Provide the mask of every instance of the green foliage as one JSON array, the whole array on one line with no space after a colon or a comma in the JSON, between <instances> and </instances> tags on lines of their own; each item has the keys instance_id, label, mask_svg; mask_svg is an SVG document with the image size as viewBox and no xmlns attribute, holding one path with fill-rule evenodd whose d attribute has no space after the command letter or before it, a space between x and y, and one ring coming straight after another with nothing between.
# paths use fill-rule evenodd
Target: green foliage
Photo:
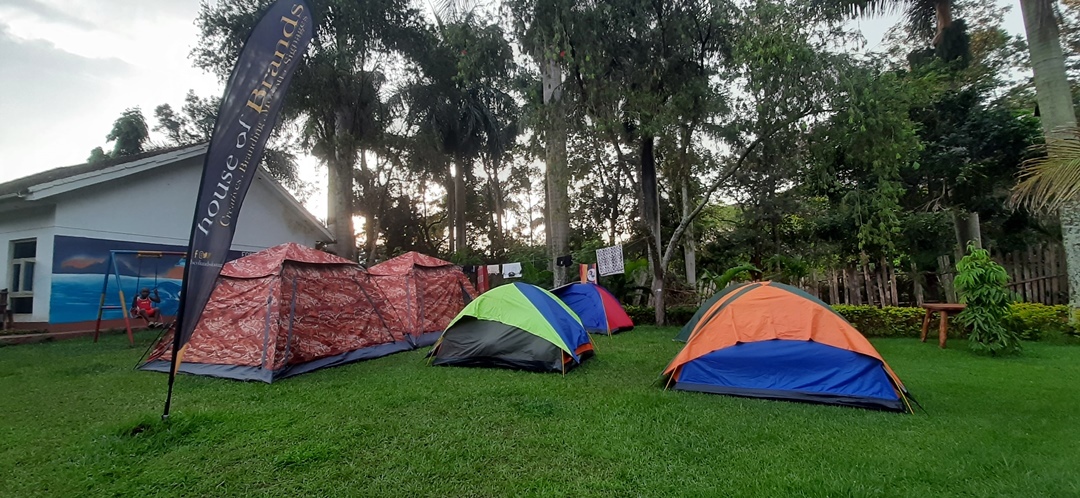
<instances>
[{"instance_id":1,"label":"green foliage","mask_svg":"<svg viewBox=\"0 0 1080 498\"><path fill-rule=\"evenodd\" d=\"M1077 329L1069 323L1069 307L1065 305L1050 306L1036 303L1020 303L1011 303L1008 314L1003 319L1004 325L1021 339L1029 341L1072 342L1079 337Z\"/></svg>"},{"instance_id":2,"label":"green foliage","mask_svg":"<svg viewBox=\"0 0 1080 498\"><path fill-rule=\"evenodd\" d=\"M751 264L744 264L729 269L717 277L714 276L710 273L705 273L705 275L712 277L717 290L725 288L732 282L737 280L742 281L749 280L754 272L760 272L760 269Z\"/></svg>"},{"instance_id":3,"label":"green foliage","mask_svg":"<svg viewBox=\"0 0 1080 498\"><path fill-rule=\"evenodd\" d=\"M107 135L106 139L114 143L112 157L122 157L137 154L144 151L144 146L149 137L149 132L146 121L140 109L136 107L125 110L119 118L115 121L111 132Z\"/></svg>"},{"instance_id":4,"label":"green foliage","mask_svg":"<svg viewBox=\"0 0 1080 498\"><path fill-rule=\"evenodd\" d=\"M847 320L866 337L919 337L925 312L923 308L905 307L881 307L865 305L833 305L833 309ZM961 333L960 329L954 322L950 321L951 328L950 335Z\"/></svg>"},{"instance_id":5,"label":"green foliage","mask_svg":"<svg viewBox=\"0 0 1080 498\"><path fill-rule=\"evenodd\" d=\"M969 343L972 350L979 353L1000 354L1009 354L1019 352L1021 348L1018 335L1004 326L1003 321L1009 310L1009 306L1014 299L1007 287L1008 275L1005 269L991 259L987 250L978 248L973 244L968 245L968 254L957 263L957 275L954 280L954 284L959 294L961 302L967 304L966 309L957 316L957 321L970 329Z\"/></svg>"},{"instance_id":6,"label":"green foliage","mask_svg":"<svg viewBox=\"0 0 1080 498\"><path fill-rule=\"evenodd\" d=\"M625 305L624 308L635 325L653 325L655 322L655 308L648 306L643 306ZM669 325L674 325L681 326L690 321L690 320L697 311L697 307L691 306L671 306L666 309L666 319Z\"/></svg>"},{"instance_id":7,"label":"green foliage","mask_svg":"<svg viewBox=\"0 0 1080 498\"><path fill-rule=\"evenodd\" d=\"M1035 303L1012 303L1002 318L1002 324L1011 332L1026 341L1046 341L1056 343L1074 343L1080 336L1075 328L1068 322L1068 306L1064 305L1051 306ZM914 338L920 336L922 321L925 315L925 309L914 307L880 307L865 305L833 305L833 309L847 320L865 336L873 338L904 337ZM965 337L969 333L958 320L949 320L949 337ZM929 335L934 336L937 332L938 318L936 314L930 325Z\"/></svg>"},{"instance_id":8,"label":"green foliage","mask_svg":"<svg viewBox=\"0 0 1080 498\"><path fill-rule=\"evenodd\" d=\"M93 148L87 160L88 163L94 163L103 161L109 159L109 155L105 152L101 146Z\"/></svg>"}]
</instances>

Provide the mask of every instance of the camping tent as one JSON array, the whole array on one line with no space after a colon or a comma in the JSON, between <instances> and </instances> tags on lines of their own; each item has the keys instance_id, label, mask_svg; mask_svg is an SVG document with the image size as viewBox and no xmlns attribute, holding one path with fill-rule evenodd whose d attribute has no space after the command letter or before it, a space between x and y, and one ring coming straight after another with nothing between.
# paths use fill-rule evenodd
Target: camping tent
<instances>
[{"instance_id":1,"label":"camping tent","mask_svg":"<svg viewBox=\"0 0 1080 498\"><path fill-rule=\"evenodd\" d=\"M553 289L552 293L561 300L572 310L577 314L587 331L591 333L612 334L633 329L633 323L613 294L605 288L594 283L572 283Z\"/></svg>"},{"instance_id":2,"label":"camping tent","mask_svg":"<svg viewBox=\"0 0 1080 498\"><path fill-rule=\"evenodd\" d=\"M892 411L909 411L908 394L903 385L871 344L849 323L827 305L798 289L774 282L756 282L730 289L693 322L688 342L663 372L668 384L679 390L851 406Z\"/></svg>"},{"instance_id":3,"label":"camping tent","mask_svg":"<svg viewBox=\"0 0 1080 498\"><path fill-rule=\"evenodd\" d=\"M404 334L404 328L386 299L364 271L352 262L323 252L293 244L284 244L225 264L211 297L185 349L179 371L188 373L244 380L271 381L317 369L412 349ZM167 372L170 366L172 335L166 334L141 369Z\"/></svg>"},{"instance_id":4,"label":"camping tent","mask_svg":"<svg viewBox=\"0 0 1080 498\"><path fill-rule=\"evenodd\" d=\"M481 295L457 315L436 343L431 354L435 365L488 366L539 371L564 372L576 366L593 354L593 348L588 335L577 316L551 293L538 287L522 283L512 283L491 290Z\"/></svg>"},{"instance_id":5,"label":"camping tent","mask_svg":"<svg viewBox=\"0 0 1080 498\"><path fill-rule=\"evenodd\" d=\"M396 309L411 340L418 346L432 345L449 323L477 294L472 285L459 267L449 262L415 252L410 252L371 267L368 271L375 283Z\"/></svg>"}]
</instances>

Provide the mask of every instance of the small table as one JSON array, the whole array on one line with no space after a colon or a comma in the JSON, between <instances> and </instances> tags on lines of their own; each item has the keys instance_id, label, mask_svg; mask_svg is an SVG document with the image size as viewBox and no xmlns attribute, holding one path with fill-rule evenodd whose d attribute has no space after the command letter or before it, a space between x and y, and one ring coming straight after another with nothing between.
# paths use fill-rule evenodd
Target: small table
<instances>
[{"instance_id":1,"label":"small table","mask_svg":"<svg viewBox=\"0 0 1080 498\"><path fill-rule=\"evenodd\" d=\"M926 342L929 326L932 316L935 311L940 313L939 336L939 347L944 349L946 345L949 312L958 313L966 308L966 304L944 303L926 303L921 306L926 310L922 326L921 335L921 341Z\"/></svg>"}]
</instances>

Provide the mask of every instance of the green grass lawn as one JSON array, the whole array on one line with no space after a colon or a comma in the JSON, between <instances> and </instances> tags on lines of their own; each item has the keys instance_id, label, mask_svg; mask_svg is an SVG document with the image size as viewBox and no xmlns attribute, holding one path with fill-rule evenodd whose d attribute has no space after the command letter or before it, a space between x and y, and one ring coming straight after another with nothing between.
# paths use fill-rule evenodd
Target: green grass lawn
<instances>
[{"instance_id":1,"label":"green grass lawn","mask_svg":"<svg viewBox=\"0 0 1080 498\"><path fill-rule=\"evenodd\" d=\"M311 373L270 385L185 376L177 380L173 419L165 425L159 421L167 376L131 369L151 337L142 335L140 347L128 348L125 337L114 335L97 344L84 340L0 348L0 496L126 495L587 496L1080 496L1080 348L1029 343L1022 358L998 359L971 356L957 340L948 351L910 339L875 340L875 345L929 412L910 415L662 390L653 381L681 345L671 341L677 329L643 328L611 338L597 337L598 356L567 375L426 366L421 351Z\"/></svg>"}]
</instances>

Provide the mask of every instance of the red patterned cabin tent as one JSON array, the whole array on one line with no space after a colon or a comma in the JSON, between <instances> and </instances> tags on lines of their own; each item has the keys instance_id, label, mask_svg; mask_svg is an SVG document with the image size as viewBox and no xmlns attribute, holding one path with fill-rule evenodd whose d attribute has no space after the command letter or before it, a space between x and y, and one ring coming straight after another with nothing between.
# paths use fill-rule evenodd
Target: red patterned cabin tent
<instances>
[{"instance_id":1,"label":"red patterned cabin tent","mask_svg":"<svg viewBox=\"0 0 1080 498\"><path fill-rule=\"evenodd\" d=\"M413 349L405 334L405 328L387 299L364 270L349 260L291 243L274 247L226 264L182 358L179 372L226 378L269 382L318 369ZM172 333L168 333L157 345L140 369L167 372L171 361Z\"/></svg>"},{"instance_id":2,"label":"red patterned cabin tent","mask_svg":"<svg viewBox=\"0 0 1080 498\"><path fill-rule=\"evenodd\" d=\"M433 344L455 316L478 295L474 287L458 266L446 261L416 252L409 252L371 267L368 271L376 284L397 310L411 340L419 347Z\"/></svg>"}]
</instances>

